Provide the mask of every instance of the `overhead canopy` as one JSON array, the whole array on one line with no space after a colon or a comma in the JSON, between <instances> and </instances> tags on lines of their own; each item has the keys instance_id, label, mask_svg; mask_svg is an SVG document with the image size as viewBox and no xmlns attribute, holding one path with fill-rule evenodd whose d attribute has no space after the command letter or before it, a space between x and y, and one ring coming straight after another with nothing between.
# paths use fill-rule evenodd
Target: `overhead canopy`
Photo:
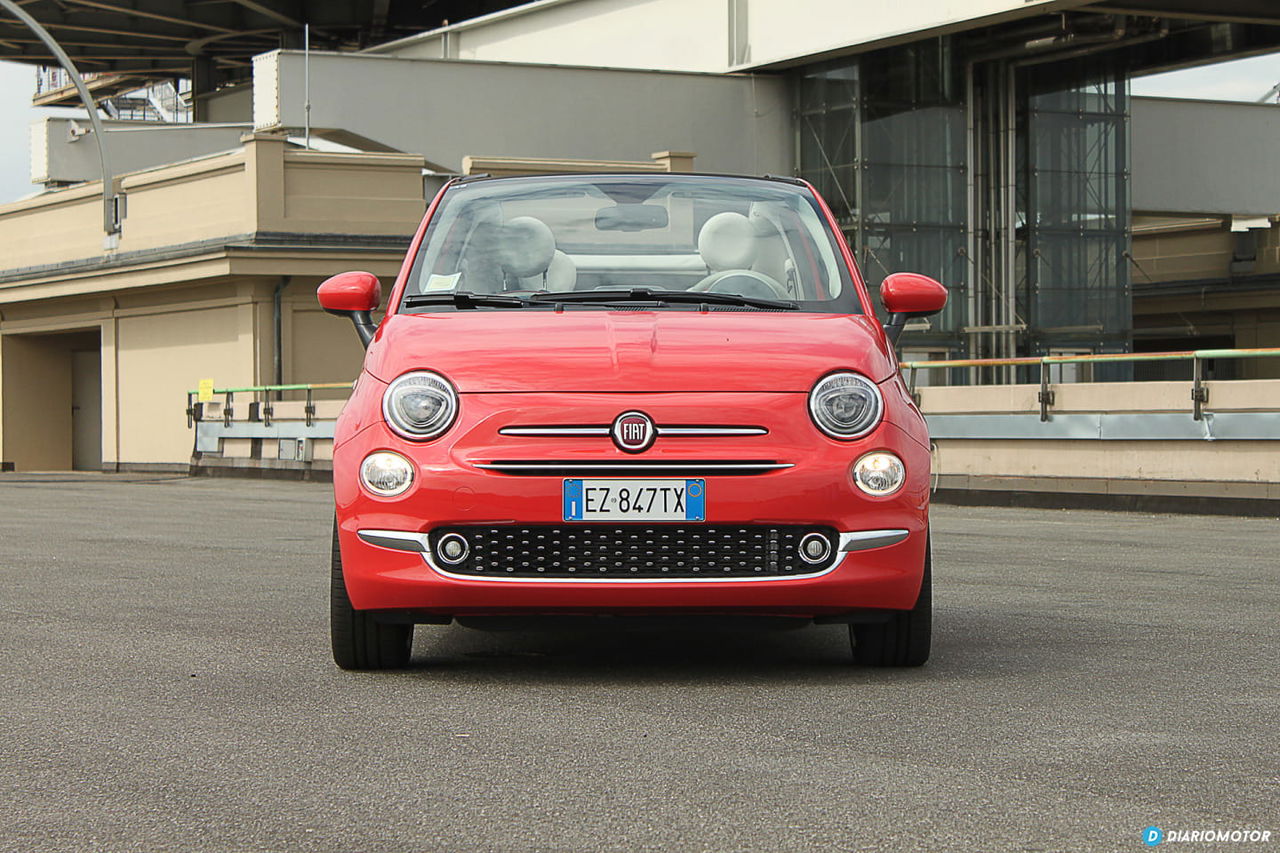
<instances>
[{"instance_id":1,"label":"overhead canopy","mask_svg":"<svg viewBox=\"0 0 1280 853\"><path fill-rule=\"evenodd\" d=\"M207 60L226 77L246 75L251 56L279 47L300 47L304 24L310 24L312 44L319 50L345 50L362 48L438 26L447 21L469 18L518 5L521 0L26 0L21 5L52 34L83 72L122 72L155 76L191 76L195 60ZM58 64L35 35L13 17L0 10L0 59L44 65Z\"/></svg>"},{"instance_id":2,"label":"overhead canopy","mask_svg":"<svg viewBox=\"0 0 1280 853\"><path fill-rule=\"evenodd\" d=\"M1157 15L1193 20L1205 20L1236 23L1280 24L1280 5L1273 0L1216 0L1209 2L1202 0L1104 0L1092 8L1096 11L1112 11L1132 14Z\"/></svg>"}]
</instances>

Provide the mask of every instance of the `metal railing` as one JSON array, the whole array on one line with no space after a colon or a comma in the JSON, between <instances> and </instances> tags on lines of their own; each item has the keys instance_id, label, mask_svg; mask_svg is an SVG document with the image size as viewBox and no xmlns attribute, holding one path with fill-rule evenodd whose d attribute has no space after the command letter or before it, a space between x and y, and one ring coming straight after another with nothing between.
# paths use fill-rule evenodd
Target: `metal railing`
<instances>
[{"instance_id":1,"label":"metal railing","mask_svg":"<svg viewBox=\"0 0 1280 853\"><path fill-rule=\"evenodd\" d=\"M999 366L1025 366L1040 365L1040 390L1038 396L1041 421L1047 421L1056 396L1050 387L1048 366L1059 364L1082 364L1128 362L1192 361L1191 394L1193 420L1203 420L1204 407L1208 402L1208 389L1204 386L1203 365L1206 360L1280 357L1280 347L1265 348L1211 349L1155 353L1128 353L1048 356L995 359L976 359L909 361L900 363L900 368L908 371L908 385L912 395L916 394L917 371L921 369Z\"/></svg>"},{"instance_id":2,"label":"metal railing","mask_svg":"<svg viewBox=\"0 0 1280 853\"><path fill-rule=\"evenodd\" d=\"M254 400L249 404L248 417L249 422L260 422L269 427L274 416L274 402L280 402L284 392L305 392L304 416L307 427L314 425L316 413L314 391L352 389L352 382L326 383L263 385L213 389L212 396L222 396L220 419L228 427L234 417L235 394L254 394ZM197 390L186 391L187 401L186 413L188 429L204 421L203 404L197 400L201 392ZM275 400L270 399L272 394L276 396Z\"/></svg>"},{"instance_id":3,"label":"metal railing","mask_svg":"<svg viewBox=\"0 0 1280 853\"><path fill-rule=\"evenodd\" d=\"M1170 361L1192 361L1191 394L1193 419L1201 421L1209 390L1204 386L1203 365L1206 360L1280 357L1280 347L1240 349L1209 349L1156 353L1129 353L984 359L905 361L899 367L908 373L909 390L915 395L918 370L926 369L1016 365L1014 366L1040 366L1040 389L1038 397L1041 421L1047 421L1055 399L1047 367L1057 364L1074 364ZM254 399L249 405L248 420L269 426L274 416L274 402L280 402L282 393L305 392L304 413L307 427L315 420L315 391L351 389L352 382L244 386L213 389L212 395L222 397L220 419L227 426L234 418L235 394L254 394ZM189 428L203 421L203 406L198 400L201 391L186 391L187 402L186 413Z\"/></svg>"}]
</instances>

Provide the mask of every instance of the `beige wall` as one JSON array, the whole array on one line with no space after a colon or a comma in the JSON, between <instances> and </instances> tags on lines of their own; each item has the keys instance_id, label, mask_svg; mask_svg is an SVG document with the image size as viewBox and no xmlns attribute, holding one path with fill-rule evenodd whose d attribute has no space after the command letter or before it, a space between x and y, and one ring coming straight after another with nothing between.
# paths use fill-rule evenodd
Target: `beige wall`
<instances>
[{"instance_id":1,"label":"beige wall","mask_svg":"<svg viewBox=\"0 0 1280 853\"><path fill-rule=\"evenodd\" d=\"M425 213L421 172L423 161L421 157L399 154L324 154L316 152L285 151L281 221L263 230L316 231L334 228L335 221L342 223L343 233L392 234L411 232Z\"/></svg>"},{"instance_id":2,"label":"beige wall","mask_svg":"<svg viewBox=\"0 0 1280 853\"><path fill-rule=\"evenodd\" d=\"M1225 221L1219 218L1175 219L1135 216L1133 226L1132 252L1139 268L1133 271L1134 280L1140 282L1150 280L1158 282L1224 278L1228 273L1233 252L1234 237Z\"/></svg>"},{"instance_id":3,"label":"beige wall","mask_svg":"<svg viewBox=\"0 0 1280 853\"><path fill-rule=\"evenodd\" d=\"M117 252L122 253L188 243L215 237L252 231L251 208L246 207L247 190L242 152L212 156L192 163L155 169L124 177L122 184L129 197L125 227ZM100 258L104 255L100 186L97 182L43 194L31 199L0 206L0 230L6 250L0 262L6 270Z\"/></svg>"},{"instance_id":4,"label":"beige wall","mask_svg":"<svg viewBox=\"0 0 1280 853\"><path fill-rule=\"evenodd\" d=\"M345 319L314 310L304 303L298 303L293 306L289 331L286 337L287 348L286 372L290 383L327 383L352 381L358 375L364 351L351 323Z\"/></svg>"},{"instance_id":5,"label":"beige wall","mask_svg":"<svg viewBox=\"0 0 1280 853\"><path fill-rule=\"evenodd\" d=\"M236 151L124 175L122 183L128 201L118 246L107 251L107 256L205 243L260 232L336 234L411 234L425 210L421 172L424 162L421 156L401 154L331 154L288 149L282 136L257 135ZM48 193L0 207L0 239L5 247L0 272L77 261L95 261L104 257L100 184L96 182ZM6 291L29 284L0 284L0 304Z\"/></svg>"},{"instance_id":6,"label":"beige wall","mask_svg":"<svg viewBox=\"0 0 1280 853\"><path fill-rule=\"evenodd\" d=\"M213 378L219 386L255 384L252 304L122 318L117 321L117 357L120 398L128 403L120 434L119 460L135 463L184 463L192 449L191 435L185 431L184 393L195 387L201 377Z\"/></svg>"}]
</instances>

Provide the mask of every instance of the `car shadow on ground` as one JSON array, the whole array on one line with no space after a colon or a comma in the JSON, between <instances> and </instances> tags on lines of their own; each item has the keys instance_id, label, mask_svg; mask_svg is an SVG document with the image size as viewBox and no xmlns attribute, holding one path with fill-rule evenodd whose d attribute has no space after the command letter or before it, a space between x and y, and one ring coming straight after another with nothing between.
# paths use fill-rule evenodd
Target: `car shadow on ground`
<instances>
[{"instance_id":1,"label":"car shadow on ground","mask_svg":"<svg viewBox=\"0 0 1280 853\"><path fill-rule=\"evenodd\" d=\"M416 632L414 656L408 671L426 678L465 679L480 677L547 683L580 678L617 681L737 679L797 677L863 682L918 680L974 681L1032 675L1063 677L1097 659L1101 646L1120 646L1129 642L1122 633L1076 617L1045 618L1041 615L950 607L935 614L933 653L923 668L881 669L859 666L853 659L846 625L814 625L784 630L737 628L617 628L583 627L491 632L459 626L420 626Z\"/></svg>"}]
</instances>

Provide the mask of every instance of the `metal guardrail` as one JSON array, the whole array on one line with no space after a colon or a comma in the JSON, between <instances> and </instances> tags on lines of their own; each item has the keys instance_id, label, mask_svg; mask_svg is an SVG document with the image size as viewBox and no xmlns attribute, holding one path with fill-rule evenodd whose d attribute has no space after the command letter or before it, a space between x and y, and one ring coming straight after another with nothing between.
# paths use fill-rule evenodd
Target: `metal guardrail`
<instances>
[{"instance_id":1,"label":"metal guardrail","mask_svg":"<svg viewBox=\"0 0 1280 853\"><path fill-rule=\"evenodd\" d=\"M314 392L320 390L351 389L352 383L322 383L248 386L213 389L212 395L223 397L221 416L224 426L230 426L234 416L234 398L236 394L254 394L256 398L250 405L248 421L260 422L269 427L274 416L274 407L269 395L275 393L279 402L280 393L302 391L306 393L304 410L306 427L311 427L314 423L315 415ZM201 391L190 389L187 393L187 424L189 429L203 421L203 406L198 400ZM258 395L268 395L264 400Z\"/></svg>"},{"instance_id":2,"label":"metal guardrail","mask_svg":"<svg viewBox=\"0 0 1280 853\"><path fill-rule=\"evenodd\" d=\"M1208 389L1204 386L1203 362L1210 359L1232 359L1280 357L1280 347L1268 348L1207 349L1157 353L1126 353L1060 356L1025 357L1001 359L968 359L901 362L900 369L909 371L908 384L911 393L915 395L917 371L921 369L999 366L1040 366L1040 390L1038 396L1041 422L1047 422L1056 395L1050 387L1048 366L1056 364L1171 361L1192 360L1192 384L1191 395L1193 420L1203 420L1205 406L1208 402Z\"/></svg>"},{"instance_id":3,"label":"metal guardrail","mask_svg":"<svg viewBox=\"0 0 1280 853\"><path fill-rule=\"evenodd\" d=\"M1170 361L1192 361L1192 417L1194 421L1203 421L1209 398L1202 374L1205 360L1280 357L1280 347L1238 349L1209 349L1156 353L1130 353L1028 357L1004 359L971 359L908 361L900 363L901 370L909 371L908 385L915 397L917 372L922 369L1019 365L1024 366L1040 365L1040 387L1038 398L1041 422L1048 422L1055 397L1046 367L1056 364ZM307 431L315 426L315 391L349 389L352 383L344 383L256 385L212 389L212 395L222 397L219 421L224 429L230 429L234 420L235 394L253 394L255 399L250 403L247 421L271 427L275 412L273 404L286 392L305 392L304 417ZM201 391L191 390L186 393L188 429L205 422L203 404L197 401ZM1081 434L1096 434L1099 430L1089 423Z\"/></svg>"}]
</instances>

